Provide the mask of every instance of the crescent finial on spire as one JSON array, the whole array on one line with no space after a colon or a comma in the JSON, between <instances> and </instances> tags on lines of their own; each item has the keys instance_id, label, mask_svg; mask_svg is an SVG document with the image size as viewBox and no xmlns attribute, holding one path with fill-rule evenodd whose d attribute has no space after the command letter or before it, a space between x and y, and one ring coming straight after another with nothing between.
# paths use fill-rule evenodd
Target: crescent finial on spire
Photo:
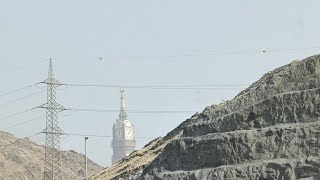
<instances>
[{"instance_id":1,"label":"crescent finial on spire","mask_svg":"<svg viewBox=\"0 0 320 180\"><path fill-rule=\"evenodd\" d=\"M124 94L125 90L122 88L120 88L121 98L121 103L120 110L119 119L124 121L125 120L127 119L127 115L125 111L126 107L125 99Z\"/></svg>"}]
</instances>

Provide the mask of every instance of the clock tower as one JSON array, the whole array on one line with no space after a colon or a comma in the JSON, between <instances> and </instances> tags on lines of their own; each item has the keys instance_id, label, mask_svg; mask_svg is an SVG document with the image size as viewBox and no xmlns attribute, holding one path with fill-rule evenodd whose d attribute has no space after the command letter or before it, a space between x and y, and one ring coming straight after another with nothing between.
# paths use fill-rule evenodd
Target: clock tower
<instances>
[{"instance_id":1,"label":"clock tower","mask_svg":"<svg viewBox=\"0 0 320 180\"><path fill-rule=\"evenodd\" d=\"M134 126L132 122L128 120L127 115L125 111L126 107L124 95L124 90L122 89L120 90L121 94L121 99L120 97L121 103L119 117L113 125L113 134L112 145L113 151L112 160L112 164L114 164L123 158L127 156L132 152L135 150L136 144Z\"/></svg>"}]
</instances>

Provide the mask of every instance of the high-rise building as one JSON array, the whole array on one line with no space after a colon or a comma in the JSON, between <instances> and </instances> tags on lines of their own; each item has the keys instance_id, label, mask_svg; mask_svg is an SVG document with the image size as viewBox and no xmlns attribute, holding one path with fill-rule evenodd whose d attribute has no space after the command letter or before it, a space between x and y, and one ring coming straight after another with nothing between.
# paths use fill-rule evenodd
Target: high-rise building
<instances>
[{"instance_id":1,"label":"high-rise building","mask_svg":"<svg viewBox=\"0 0 320 180\"><path fill-rule=\"evenodd\" d=\"M122 89L120 90L121 94L121 99L120 97L121 103L119 117L113 125L113 134L112 145L113 151L112 160L112 164L114 164L118 161L127 156L132 152L134 151L136 146L135 133L134 126L132 122L128 120L126 110L125 112L126 106L124 94L124 90Z\"/></svg>"}]
</instances>

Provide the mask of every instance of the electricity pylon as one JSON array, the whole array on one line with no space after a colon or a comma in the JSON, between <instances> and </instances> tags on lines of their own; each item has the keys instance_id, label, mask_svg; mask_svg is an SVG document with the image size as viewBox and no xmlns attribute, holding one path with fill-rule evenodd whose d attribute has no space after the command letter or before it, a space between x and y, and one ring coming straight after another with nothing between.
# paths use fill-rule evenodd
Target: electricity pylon
<instances>
[{"instance_id":1,"label":"electricity pylon","mask_svg":"<svg viewBox=\"0 0 320 180\"><path fill-rule=\"evenodd\" d=\"M67 110L64 107L56 102L56 88L62 84L54 78L53 68L52 64L52 60L50 58L48 77L43 83L47 84L47 103L38 107L38 108L42 108L46 109L46 127L44 131L46 135L45 146L45 157L44 176L44 180L63 180L62 163L61 157L60 140L60 135L63 133L59 126L58 117L58 113L62 111Z\"/></svg>"}]
</instances>

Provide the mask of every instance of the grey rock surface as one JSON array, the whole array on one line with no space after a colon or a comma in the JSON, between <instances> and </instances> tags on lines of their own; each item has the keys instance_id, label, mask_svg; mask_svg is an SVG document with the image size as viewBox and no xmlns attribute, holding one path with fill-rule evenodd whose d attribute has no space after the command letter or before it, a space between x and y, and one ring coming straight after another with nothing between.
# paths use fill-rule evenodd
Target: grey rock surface
<instances>
[{"instance_id":1,"label":"grey rock surface","mask_svg":"<svg viewBox=\"0 0 320 180\"><path fill-rule=\"evenodd\" d=\"M320 112L320 56L314 56L302 61L296 61L266 74L261 79L239 94L234 99L223 104L208 107L198 116L197 120L183 128L183 135L178 139L172 141L165 147L163 151L144 171L141 179L295 179L308 178L315 179L319 171L320 164L318 160L319 156L320 128L319 124Z\"/></svg>"},{"instance_id":2,"label":"grey rock surface","mask_svg":"<svg viewBox=\"0 0 320 180\"><path fill-rule=\"evenodd\" d=\"M258 180L273 180L319 179L320 169L320 71L320 54L301 61L296 61L267 73L262 78L240 93L233 99L220 104L206 107L202 113L197 113L191 118L185 121L178 127L172 131L160 141L163 147L158 149L154 159L144 164L135 166L129 172L126 168L120 169L112 167L103 171L108 173L110 169L117 172L117 176L96 176L96 179L159 179L204 180L208 179L219 180L247 179ZM152 152L147 149L141 150L145 153L135 161L141 160ZM120 162L122 168L134 157L129 157L124 161Z\"/></svg>"}]
</instances>

